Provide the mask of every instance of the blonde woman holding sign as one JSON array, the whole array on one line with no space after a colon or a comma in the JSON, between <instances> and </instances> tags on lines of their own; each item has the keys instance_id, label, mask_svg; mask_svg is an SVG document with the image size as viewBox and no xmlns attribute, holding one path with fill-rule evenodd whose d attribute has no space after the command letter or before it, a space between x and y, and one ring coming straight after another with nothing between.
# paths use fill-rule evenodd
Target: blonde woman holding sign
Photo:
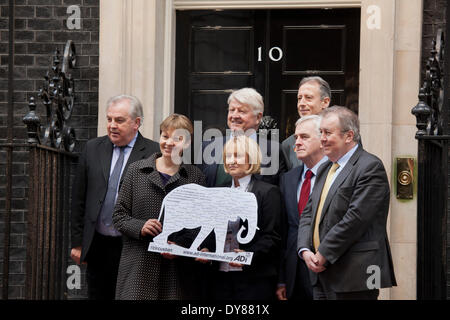
<instances>
[{"instance_id":1,"label":"blonde woman holding sign","mask_svg":"<svg viewBox=\"0 0 450 320\"><path fill-rule=\"evenodd\" d=\"M236 233L245 222L240 219L233 222L229 222L227 238L225 244L225 251L248 251L254 253L251 265L243 265L238 263L214 262L213 266L216 270L212 273L213 295L216 300L270 300L275 298L274 293L276 289L280 245L281 241L280 234L280 207L281 199L278 187L255 178L253 175L260 172L261 153L258 144L247 136L241 135L231 139L225 144L223 152L224 169L232 178L232 183L221 187L237 188L245 192L251 192L255 194L258 205L258 228L253 239L248 244L239 244L236 239Z\"/></svg>"}]
</instances>

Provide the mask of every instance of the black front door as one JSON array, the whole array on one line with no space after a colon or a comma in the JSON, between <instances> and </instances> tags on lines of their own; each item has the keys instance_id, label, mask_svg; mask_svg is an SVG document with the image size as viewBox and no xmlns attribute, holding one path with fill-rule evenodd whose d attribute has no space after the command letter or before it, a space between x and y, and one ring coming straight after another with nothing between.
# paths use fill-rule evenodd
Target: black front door
<instances>
[{"instance_id":1,"label":"black front door","mask_svg":"<svg viewBox=\"0 0 450 320\"><path fill-rule=\"evenodd\" d=\"M204 130L210 127L226 128L227 98L232 90L244 87L253 87L263 95L265 103L265 115L271 115L278 123L281 140L292 134L295 122L298 117L296 105L296 96L299 82L304 76L319 75L329 82L332 89L332 104L345 105L358 112L359 64L359 39L360 9L330 9L328 10L233 10L177 11L176 59L175 112L185 114L192 120L201 120Z\"/></svg>"}]
</instances>

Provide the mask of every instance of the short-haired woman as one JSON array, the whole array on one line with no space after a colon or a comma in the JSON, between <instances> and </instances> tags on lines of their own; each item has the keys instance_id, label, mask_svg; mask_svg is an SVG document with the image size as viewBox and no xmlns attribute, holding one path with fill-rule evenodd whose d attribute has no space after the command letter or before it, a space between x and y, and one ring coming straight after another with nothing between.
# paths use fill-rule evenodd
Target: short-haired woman
<instances>
[{"instance_id":1,"label":"short-haired woman","mask_svg":"<svg viewBox=\"0 0 450 320\"><path fill-rule=\"evenodd\" d=\"M258 228L253 239L248 244L241 244L236 241L235 235L244 222L239 219L234 222L229 222L227 238L225 244L225 252L236 251L247 251L254 252L251 265L242 265L238 263L228 263L224 262L214 263L217 268L212 277L214 299L219 300L270 300L275 298L280 245L281 241L280 232L280 209L281 199L278 187L254 178L253 174L260 172L261 153L258 144L252 139L244 135L240 135L229 140L224 146L223 157L225 171L232 176L231 188L237 188L245 192L251 192L255 194L258 206Z\"/></svg>"},{"instance_id":2,"label":"short-haired woman","mask_svg":"<svg viewBox=\"0 0 450 320\"><path fill-rule=\"evenodd\" d=\"M137 300L193 299L198 298L195 285L197 279L195 275L199 265L192 259L147 251L150 240L162 231L162 226L158 219L162 203L166 194L177 187L185 184L194 183L205 185L205 178L201 171L193 165L181 163L181 156L184 150L189 147L193 130L192 122L186 117L178 114L172 114L160 124L160 152L154 154L148 158L131 164L128 170L119 193L113 216L114 227L123 234L123 246L116 288L116 299Z\"/></svg>"}]
</instances>

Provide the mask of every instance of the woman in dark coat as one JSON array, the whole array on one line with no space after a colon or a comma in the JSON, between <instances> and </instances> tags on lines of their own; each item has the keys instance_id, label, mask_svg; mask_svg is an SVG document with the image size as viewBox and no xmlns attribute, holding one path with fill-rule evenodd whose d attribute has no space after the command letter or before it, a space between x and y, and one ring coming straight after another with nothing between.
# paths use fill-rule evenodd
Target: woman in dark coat
<instances>
[{"instance_id":1,"label":"woman in dark coat","mask_svg":"<svg viewBox=\"0 0 450 320\"><path fill-rule=\"evenodd\" d=\"M238 263L214 262L211 280L213 284L212 292L215 300L270 300L275 299L277 280L277 273L279 260L281 239L280 234L280 208L281 198L279 188L273 185L255 178L252 174L260 172L260 162L261 156L258 144L252 139L242 135L229 140L224 146L223 157L225 171L232 176L232 183L225 186L240 189L245 192L251 192L255 194L258 206L258 217L257 222L258 228L253 239L248 244L241 244L236 241L236 235L243 223L240 219L234 222L229 222L227 238L225 244L225 252L236 251L234 252L245 251L253 252L252 265L243 265ZM206 243L206 251L214 251L210 236ZM196 259L205 263L204 259Z\"/></svg>"},{"instance_id":2,"label":"woman in dark coat","mask_svg":"<svg viewBox=\"0 0 450 320\"><path fill-rule=\"evenodd\" d=\"M178 164L183 150L188 147L193 130L191 121L183 115L173 114L162 122L160 126L160 153L156 153L146 159L133 163L129 168L120 190L113 215L114 226L123 236L123 245L116 288L116 299L139 300L192 299L198 298L198 284L196 275L200 269L198 264L192 259L147 251L149 242L162 231L162 226L158 219L163 199L172 190L184 184L195 183L202 185L206 184L204 176L199 169L192 165ZM177 239L172 239L173 242L178 243Z\"/></svg>"}]
</instances>

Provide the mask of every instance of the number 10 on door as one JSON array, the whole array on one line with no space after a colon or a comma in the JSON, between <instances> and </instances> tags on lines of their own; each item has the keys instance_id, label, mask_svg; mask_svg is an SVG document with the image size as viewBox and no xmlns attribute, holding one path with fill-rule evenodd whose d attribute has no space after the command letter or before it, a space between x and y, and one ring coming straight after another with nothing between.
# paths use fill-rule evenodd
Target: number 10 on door
<instances>
[{"instance_id":1,"label":"number 10 on door","mask_svg":"<svg viewBox=\"0 0 450 320\"><path fill-rule=\"evenodd\" d=\"M277 47L273 47L269 50L268 54L269 58L273 61L276 62L281 60L283 56L283 52L281 48ZM262 47L258 47L258 61L262 61Z\"/></svg>"}]
</instances>

